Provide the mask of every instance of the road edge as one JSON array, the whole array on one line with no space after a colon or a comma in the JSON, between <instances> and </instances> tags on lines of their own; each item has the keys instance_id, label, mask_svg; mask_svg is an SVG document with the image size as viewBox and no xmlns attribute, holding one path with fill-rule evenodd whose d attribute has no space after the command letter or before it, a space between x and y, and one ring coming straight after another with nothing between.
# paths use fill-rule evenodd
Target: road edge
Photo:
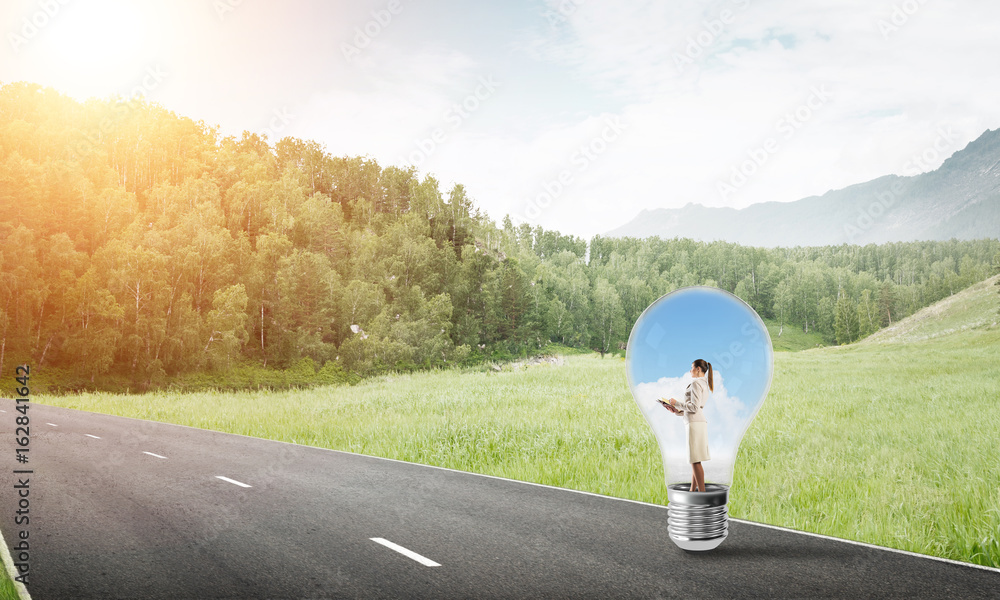
<instances>
[{"instance_id":1,"label":"road edge","mask_svg":"<svg viewBox=\"0 0 1000 600\"><path fill-rule=\"evenodd\" d=\"M1000 568L991 567L957 560L893 548L859 541L806 531L793 529L774 525L743 520L741 519L730 518L730 520L752 525L794 533L857 545L874 549L883 550L907 555L920 558L924 558L948 563L964 567L970 567L993 572L1000 573Z\"/></svg>"}]
</instances>

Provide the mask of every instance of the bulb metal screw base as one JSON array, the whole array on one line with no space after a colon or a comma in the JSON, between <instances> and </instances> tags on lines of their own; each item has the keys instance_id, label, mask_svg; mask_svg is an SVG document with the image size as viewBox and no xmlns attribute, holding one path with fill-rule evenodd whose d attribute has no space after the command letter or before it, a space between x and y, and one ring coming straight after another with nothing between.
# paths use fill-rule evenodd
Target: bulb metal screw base
<instances>
[{"instance_id":1,"label":"bulb metal screw base","mask_svg":"<svg viewBox=\"0 0 1000 600\"><path fill-rule=\"evenodd\" d=\"M728 514L727 507L729 486L719 484L705 484L706 492L690 492L690 483L677 483L668 485L668 530L670 539L680 548L687 551L707 551L718 547L728 535Z\"/></svg>"}]
</instances>

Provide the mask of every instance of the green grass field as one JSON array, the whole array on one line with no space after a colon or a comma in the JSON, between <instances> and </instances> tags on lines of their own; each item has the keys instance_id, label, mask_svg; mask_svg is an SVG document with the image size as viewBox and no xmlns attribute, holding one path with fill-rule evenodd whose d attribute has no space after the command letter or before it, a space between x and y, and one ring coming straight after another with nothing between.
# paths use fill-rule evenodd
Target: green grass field
<instances>
[{"instance_id":1,"label":"green grass field","mask_svg":"<svg viewBox=\"0 0 1000 600\"><path fill-rule=\"evenodd\" d=\"M898 323L901 340L872 338L856 345L777 353L770 396L743 441L731 491L730 512L735 517L990 566L1000 566L1000 461L996 460L1000 413L996 405L1000 375L1000 328L978 311L991 304L996 315L997 289L984 283ZM47 404L175 423L459 469L662 504L667 502L658 448L627 387L623 359L593 355L565 356L562 364L488 370L445 371L385 376L356 385L281 392L120 395L92 394L37 398Z\"/></svg>"},{"instance_id":2,"label":"green grass field","mask_svg":"<svg viewBox=\"0 0 1000 600\"><path fill-rule=\"evenodd\" d=\"M787 324L782 328L776 320L764 319L765 325L772 342L773 349L777 352L791 352L821 347L828 345L824 340L821 334L812 331L805 333L800 326Z\"/></svg>"}]
</instances>

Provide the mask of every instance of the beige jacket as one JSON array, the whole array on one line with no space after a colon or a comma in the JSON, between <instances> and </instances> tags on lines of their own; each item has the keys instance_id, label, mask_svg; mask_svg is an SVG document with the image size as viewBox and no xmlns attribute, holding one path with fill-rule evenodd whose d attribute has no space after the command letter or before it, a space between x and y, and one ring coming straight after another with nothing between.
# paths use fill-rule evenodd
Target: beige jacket
<instances>
[{"instance_id":1,"label":"beige jacket","mask_svg":"<svg viewBox=\"0 0 1000 600\"><path fill-rule=\"evenodd\" d=\"M681 413L685 423L696 422L707 422L702 410L710 394L708 382L705 377L698 377L693 379L692 383L687 386L683 400L677 402L676 407Z\"/></svg>"}]
</instances>

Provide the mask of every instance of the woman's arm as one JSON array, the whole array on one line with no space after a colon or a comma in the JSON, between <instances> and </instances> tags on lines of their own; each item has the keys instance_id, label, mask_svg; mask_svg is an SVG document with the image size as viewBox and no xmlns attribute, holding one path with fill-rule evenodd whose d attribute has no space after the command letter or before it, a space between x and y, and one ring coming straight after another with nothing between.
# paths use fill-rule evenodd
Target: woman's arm
<instances>
[{"instance_id":1,"label":"woman's arm","mask_svg":"<svg viewBox=\"0 0 1000 600\"><path fill-rule=\"evenodd\" d=\"M699 405L695 403L697 399L696 391L699 386L694 381L687 387L683 400L678 400L675 405L679 410L685 413L696 413Z\"/></svg>"},{"instance_id":2,"label":"woman's arm","mask_svg":"<svg viewBox=\"0 0 1000 600\"><path fill-rule=\"evenodd\" d=\"M707 381L704 379L698 379L693 387L692 400L700 408L704 407L710 393L709 387Z\"/></svg>"}]
</instances>

